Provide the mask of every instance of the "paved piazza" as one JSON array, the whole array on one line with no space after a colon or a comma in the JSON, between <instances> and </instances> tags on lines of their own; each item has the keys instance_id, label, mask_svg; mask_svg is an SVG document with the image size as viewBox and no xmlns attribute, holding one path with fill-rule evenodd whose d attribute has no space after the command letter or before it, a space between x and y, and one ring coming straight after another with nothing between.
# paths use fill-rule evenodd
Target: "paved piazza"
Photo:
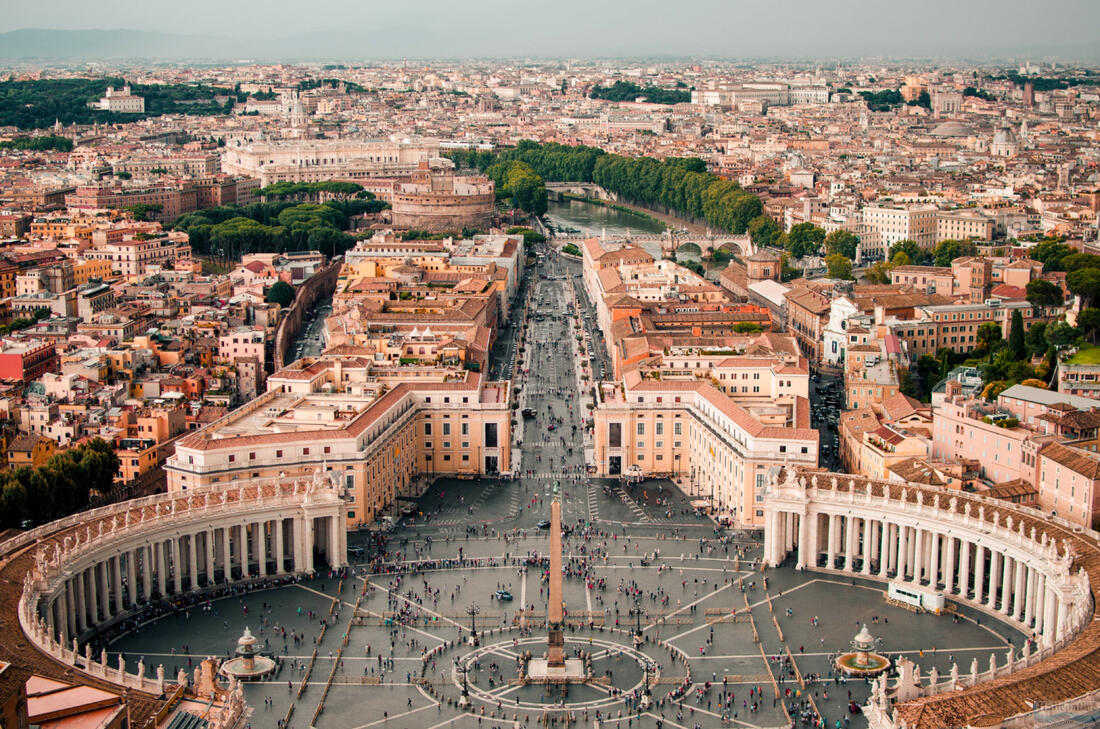
<instances>
[{"instance_id":1,"label":"paved piazza","mask_svg":"<svg viewBox=\"0 0 1100 729\"><path fill-rule=\"evenodd\" d=\"M654 727L788 726L821 715L829 726L866 726L863 716L849 712L849 700L862 705L871 689L863 680L837 681L830 670L831 660L866 622L889 656L907 655L925 671L935 666L945 676L954 662L963 670L1024 641L1020 632L964 607L957 617L916 614L885 604L883 584L787 567L759 572L759 534L718 531L670 481L648 481L631 485L587 479L583 476L586 436L576 378L581 372L566 312L580 267L556 262L530 281L530 315L542 315L513 353L513 336L494 357L495 367L519 367L520 408L532 408L537 417L517 417L519 462L514 480L437 481L384 543L368 533L349 534L350 570L221 599L144 624L107 645L112 665L120 651L129 662L163 663L170 677L209 656L228 657L246 626L281 664L274 678L245 687L253 727L290 727L328 729L379 727L502 727L564 724ZM592 681L568 686L521 685L516 679L521 655L541 657L546 648L544 559L550 541L537 522L548 519L555 486L563 505L563 522L573 531L564 541L567 657L588 655ZM639 709L648 671L652 673L652 707ZM465 668L471 710L459 709ZM468 644L473 607L479 645ZM631 631L640 623L644 639L636 650ZM495 599L497 590L509 591L513 601Z\"/></svg>"}]
</instances>

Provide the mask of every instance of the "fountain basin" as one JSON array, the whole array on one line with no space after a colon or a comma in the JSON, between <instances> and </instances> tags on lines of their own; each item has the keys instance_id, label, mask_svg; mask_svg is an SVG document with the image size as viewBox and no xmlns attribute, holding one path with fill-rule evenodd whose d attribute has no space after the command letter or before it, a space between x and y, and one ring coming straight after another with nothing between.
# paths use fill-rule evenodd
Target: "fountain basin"
<instances>
[{"instance_id":1,"label":"fountain basin","mask_svg":"<svg viewBox=\"0 0 1100 729\"><path fill-rule=\"evenodd\" d=\"M890 660L880 654L861 652L849 652L839 656L835 662L837 669L850 676L875 676L890 668Z\"/></svg>"}]
</instances>

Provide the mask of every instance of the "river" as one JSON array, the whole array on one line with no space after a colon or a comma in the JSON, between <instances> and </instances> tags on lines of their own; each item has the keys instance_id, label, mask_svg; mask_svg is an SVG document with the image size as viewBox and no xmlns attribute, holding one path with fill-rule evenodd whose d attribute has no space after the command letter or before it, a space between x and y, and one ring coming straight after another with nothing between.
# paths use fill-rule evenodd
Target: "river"
<instances>
[{"instance_id":1,"label":"river","mask_svg":"<svg viewBox=\"0 0 1100 729\"><path fill-rule=\"evenodd\" d=\"M666 226L662 222L639 214L574 199L560 201L549 201L547 212L544 217L555 229L572 229L589 236L627 237L633 235L651 235L664 233ZM641 247L658 259L663 255L657 242L641 242ZM676 254L679 260L700 261L700 253L685 249ZM725 262L708 265L708 274L714 276L725 266Z\"/></svg>"}]
</instances>

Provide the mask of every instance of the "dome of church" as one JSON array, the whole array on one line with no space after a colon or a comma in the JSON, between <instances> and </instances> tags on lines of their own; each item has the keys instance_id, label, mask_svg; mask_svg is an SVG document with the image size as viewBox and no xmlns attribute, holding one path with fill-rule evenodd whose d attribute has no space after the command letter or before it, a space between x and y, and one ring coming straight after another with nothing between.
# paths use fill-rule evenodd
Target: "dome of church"
<instances>
[{"instance_id":1,"label":"dome of church","mask_svg":"<svg viewBox=\"0 0 1100 729\"><path fill-rule=\"evenodd\" d=\"M957 121L947 121L934 128L931 132L932 136L948 138L951 137L965 137L973 135L973 130L969 127L962 123Z\"/></svg>"}]
</instances>

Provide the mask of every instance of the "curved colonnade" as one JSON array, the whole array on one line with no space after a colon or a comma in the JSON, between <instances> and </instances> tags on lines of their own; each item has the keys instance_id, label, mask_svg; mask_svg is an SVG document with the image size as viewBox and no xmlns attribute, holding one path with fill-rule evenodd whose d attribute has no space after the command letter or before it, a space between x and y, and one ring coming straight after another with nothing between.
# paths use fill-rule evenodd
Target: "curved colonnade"
<instances>
[{"instance_id":1,"label":"curved colonnade","mask_svg":"<svg viewBox=\"0 0 1100 729\"><path fill-rule=\"evenodd\" d=\"M93 657L88 638L142 611L151 601L171 599L259 580L313 573L318 556L333 569L346 564L346 535L343 500L333 484L319 474L312 480L278 480L213 486L132 500L85 512L30 530L0 544L0 575L23 587L18 602L18 622L34 648L50 658L76 670L92 683L103 682L157 697L165 693L166 679L160 665L150 677L141 662L132 673L121 656L116 667L107 665L106 651ZM238 691L227 694L226 706L243 707ZM188 688L189 679L183 671L174 679L178 687ZM33 562L17 558L33 553Z\"/></svg>"},{"instance_id":2,"label":"curved colonnade","mask_svg":"<svg viewBox=\"0 0 1100 729\"><path fill-rule=\"evenodd\" d=\"M1093 622L1096 591L1100 585L1100 534L1010 503L968 493L915 484L878 481L845 474L787 469L785 480L771 483L766 500L764 561L774 567L793 556L797 568L838 572L869 579L898 581L919 590L941 592L949 600L992 615L1031 636L1037 648L990 659L988 669L981 671L976 658L961 677L956 666L944 682L934 669L926 677L902 660L897 684L888 688L881 680L867 709L870 726L915 729L961 726L998 727L1005 719L1031 711L1039 703L1066 701L1100 687L1100 627Z\"/></svg>"}]
</instances>

